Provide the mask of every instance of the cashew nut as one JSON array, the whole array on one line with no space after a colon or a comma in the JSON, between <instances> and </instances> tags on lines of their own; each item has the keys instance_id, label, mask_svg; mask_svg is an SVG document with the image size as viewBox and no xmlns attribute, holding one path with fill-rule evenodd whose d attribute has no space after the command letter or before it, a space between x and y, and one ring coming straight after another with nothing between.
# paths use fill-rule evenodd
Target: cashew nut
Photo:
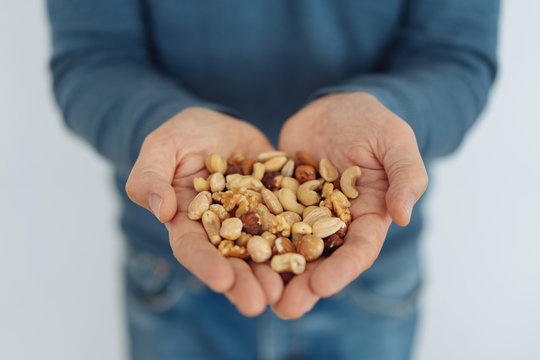
<instances>
[{"instance_id":1,"label":"cashew nut","mask_svg":"<svg viewBox=\"0 0 540 360\"><path fill-rule=\"evenodd\" d=\"M295 274L300 274L304 272L306 264L306 259L302 255L294 253L287 253L283 254L274 256L271 261L271 268L275 271L280 273L285 272L292 272Z\"/></svg>"},{"instance_id":2,"label":"cashew nut","mask_svg":"<svg viewBox=\"0 0 540 360\"><path fill-rule=\"evenodd\" d=\"M340 183L341 191L348 197L352 199L356 198L359 195L355 185L356 181L361 175L361 169L357 166L351 166L344 171L341 176Z\"/></svg>"},{"instance_id":3,"label":"cashew nut","mask_svg":"<svg viewBox=\"0 0 540 360\"><path fill-rule=\"evenodd\" d=\"M247 175L248 176L241 176L237 177L230 181L229 188L232 189L238 189L244 187L247 189L256 190L260 190L263 186L263 185L260 180L257 179L251 176Z\"/></svg>"},{"instance_id":4,"label":"cashew nut","mask_svg":"<svg viewBox=\"0 0 540 360\"><path fill-rule=\"evenodd\" d=\"M320 160L319 167L319 172L322 178L329 182L332 182L338 179L339 175L338 171L332 163L328 159L324 158Z\"/></svg>"},{"instance_id":5,"label":"cashew nut","mask_svg":"<svg viewBox=\"0 0 540 360\"><path fill-rule=\"evenodd\" d=\"M283 188L289 188L295 192L296 192L300 184L294 177L283 177L283 178L280 185L282 189Z\"/></svg>"},{"instance_id":6,"label":"cashew nut","mask_svg":"<svg viewBox=\"0 0 540 360\"><path fill-rule=\"evenodd\" d=\"M318 190L321 185L321 180L311 180L305 182L298 187L297 193L298 200L304 205L308 206L316 204L320 201L320 195L314 190Z\"/></svg>"},{"instance_id":7,"label":"cashew nut","mask_svg":"<svg viewBox=\"0 0 540 360\"><path fill-rule=\"evenodd\" d=\"M305 207L297 202L297 200L295 192L289 188L281 188L278 193L278 197L284 209L287 210L292 211L298 214L302 214Z\"/></svg>"}]
</instances>

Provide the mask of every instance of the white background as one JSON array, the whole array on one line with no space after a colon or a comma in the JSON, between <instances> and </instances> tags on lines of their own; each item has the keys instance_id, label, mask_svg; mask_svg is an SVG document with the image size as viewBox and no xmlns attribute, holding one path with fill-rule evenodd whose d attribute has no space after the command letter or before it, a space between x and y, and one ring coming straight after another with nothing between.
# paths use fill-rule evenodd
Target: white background
<instances>
[{"instance_id":1,"label":"white background","mask_svg":"<svg viewBox=\"0 0 540 360\"><path fill-rule=\"evenodd\" d=\"M122 359L125 355L120 275L121 257L121 236L117 228L118 210L107 164L65 130L52 100L47 69L48 33L42 1L1 0L0 5L0 359ZM430 186L429 224L423 240L427 274L427 285L416 353L418 360L491 359L540 359L540 147L538 140L540 129L540 49L538 45L540 2L512 0L505 3L502 20L500 76L488 108L457 154L437 164Z\"/></svg>"}]
</instances>

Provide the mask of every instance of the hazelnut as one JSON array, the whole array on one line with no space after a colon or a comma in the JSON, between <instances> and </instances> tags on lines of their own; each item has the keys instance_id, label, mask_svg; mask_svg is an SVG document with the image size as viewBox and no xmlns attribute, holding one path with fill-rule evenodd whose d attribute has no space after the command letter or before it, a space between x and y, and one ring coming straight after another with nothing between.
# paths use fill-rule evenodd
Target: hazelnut
<instances>
[{"instance_id":1,"label":"hazelnut","mask_svg":"<svg viewBox=\"0 0 540 360\"><path fill-rule=\"evenodd\" d=\"M343 239L339 236L336 234L334 234L324 240L324 255L328 255L327 256L331 254L344 243Z\"/></svg>"},{"instance_id":2,"label":"hazelnut","mask_svg":"<svg viewBox=\"0 0 540 360\"><path fill-rule=\"evenodd\" d=\"M311 156L311 155L306 152L302 151L297 151L296 153L296 157L301 164L313 166L312 167L317 170L318 168L318 163Z\"/></svg>"},{"instance_id":3,"label":"hazelnut","mask_svg":"<svg viewBox=\"0 0 540 360\"><path fill-rule=\"evenodd\" d=\"M281 181L281 176L279 172L277 171L272 171L267 173L266 173L262 179L262 182L265 187L273 191L279 189Z\"/></svg>"},{"instance_id":4,"label":"hazelnut","mask_svg":"<svg viewBox=\"0 0 540 360\"><path fill-rule=\"evenodd\" d=\"M237 174L243 174L241 165L237 164L229 164L227 168L226 175Z\"/></svg>"},{"instance_id":5,"label":"hazelnut","mask_svg":"<svg viewBox=\"0 0 540 360\"><path fill-rule=\"evenodd\" d=\"M243 227L243 231L246 233L253 235L257 235L260 233L262 225L260 216L257 213L253 212L244 212L240 217L241 222L242 220Z\"/></svg>"},{"instance_id":6,"label":"hazelnut","mask_svg":"<svg viewBox=\"0 0 540 360\"><path fill-rule=\"evenodd\" d=\"M316 179L316 171L314 167L310 165L301 165L296 168L295 175L296 179L301 183L303 183L307 181L314 180Z\"/></svg>"},{"instance_id":7,"label":"hazelnut","mask_svg":"<svg viewBox=\"0 0 540 360\"><path fill-rule=\"evenodd\" d=\"M296 251L295 247L292 241L287 238L283 237L278 237L274 242L273 247L273 252L276 254L293 253L297 252Z\"/></svg>"}]
</instances>

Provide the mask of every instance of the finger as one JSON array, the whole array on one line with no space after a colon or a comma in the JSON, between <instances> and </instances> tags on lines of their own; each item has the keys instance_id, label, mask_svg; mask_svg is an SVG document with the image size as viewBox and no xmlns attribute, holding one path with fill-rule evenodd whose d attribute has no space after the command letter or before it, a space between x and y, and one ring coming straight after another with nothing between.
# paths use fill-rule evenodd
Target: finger
<instances>
[{"instance_id":1,"label":"finger","mask_svg":"<svg viewBox=\"0 0 540 360\"><path fill-rule=\"evenodd\" d=\"M235 281L231 289L225 292L225 296L233 303L242 314L252 317L260 314L266 309L266 298L263 290L254 275L249 265L243 260L235 258L230 258L229 261L233 268L235 273Z\"/></svg>"},{"instance_id":2,"label":"finger","mask_svg":"<svg viewBox=\"0 0 540 360\"><path fill-rule=\"evenodd\" d=\"M350 226L343 246L339 248L329 257L321 261L320 265L315 269L310 284L311 288L315 294L321 297L328 297L337 293L355 279L363 272L370 267L376 259L382 247L390 221L388 217L375 214L366 214L354 220Z\"/></svg>"},{"instance_id":3,"label":"finger","mask_svg":"<svg viewBox=\"0 0 540 360\"><path fill-rule=\"evenodd\" d=\"M284 285L282 280L279 274L272 270L268 264L259 264L252 262L251 266L253 273L258 281L261 285L266 297L266 302L269 304L273 304L277 302L281 297L283 290Z\"/></svg>"},{"instance_id":4,"label":"finger","mask_svg":"<svg viewBox=\"0 0 540 360\"><path fill-rule=\"evenodd\" d=\"M395 223L401 226L405 226L409 223L413 207L416 202L422 195L426 189L428 182L428 178L425 167L413 135L409 141L404 141L395 146L390 147L383 159L383 165L387 174L389 182L389 188L386 195L386 202L389 213Z\"/></svg>"},{"instance_id":5,"label":"finger","mask_svg":"<svg viewBox=\"0 0 540 360\"><path fill-rule=\"evenodd\" d=\"M165 137L158 137L158 135L149 135L143 144L138 157L126 184L126 191L130 199L134 202L150 211L163 223L169 222L175 214L177 209L177 203L174 189L171 185L174 174L176 169L175 148L174 144Z\"/></svg>"},{"instance_id":6,"label":"finger","mask_svg":"<svg viewBox=\"0 0 540 360\"><path fill-rule=\"evenodd\" d=\"M233 286L235 282L235 272L231 264L217 250L208 240L207 236L200 223L192 221L187 217L186 213L183 212L178 214L168 226L170 237L170 243L175 257L182 265L213 290L222 293L230 290Z\"/></svg>"},{"instance_id":7,"label":"finger","mask_svg":"<svg viewBox=\"0 0 540 360\"><path fill-rule=\"evenodd\" d=\"M304 273L297 275L291 279L285 288L281 299L271 307L276 315L282 319L295 319L300 317L311 310L320 298L319 296L315 294L310 285L310 280L315 270L320 263L318 262L308 264Z\"/></svg>"}]
</instances>

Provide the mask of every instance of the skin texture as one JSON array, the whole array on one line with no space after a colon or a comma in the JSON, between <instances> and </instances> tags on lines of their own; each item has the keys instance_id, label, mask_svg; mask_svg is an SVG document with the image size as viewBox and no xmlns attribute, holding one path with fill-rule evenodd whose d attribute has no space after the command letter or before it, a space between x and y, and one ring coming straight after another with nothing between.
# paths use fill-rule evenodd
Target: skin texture
<instances>
[{"instance_id":1,"label":"skin texture","mask_svg":"<svg viewBox=\"0 0 540 360\"><path fill-rule=\"evenodd\" d=\"M408 224L414 203L421 197L427 186L428 179L413 131L406 122L387 109L373 96L363 93L345 93L322 97L302 109L288 120L281 131L279 149L293 155L298 150L304 150L317 159L327 157L341 172L351 165L358 165L362 170L362 175L356 184L360 195L352 201L351 213L354 219L348 230L344 245L327 258L322 258L309 264L305 272L293 278L287 285L280 300L271 307L275 313L285 319L297 318L311 310L320 297L327 297L337 293L372 265L380 251L392 220L403 227Z\"/></svg>"}]
</instances>

